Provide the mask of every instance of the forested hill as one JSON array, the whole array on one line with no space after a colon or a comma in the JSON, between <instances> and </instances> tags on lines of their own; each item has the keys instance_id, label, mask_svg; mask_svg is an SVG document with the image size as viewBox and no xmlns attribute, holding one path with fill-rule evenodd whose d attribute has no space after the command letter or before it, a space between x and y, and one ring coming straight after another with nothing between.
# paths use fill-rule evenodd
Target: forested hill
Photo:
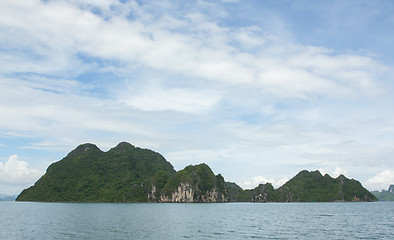
<instances>
[{"instance_id":1,"label":"forested hill","mask_svg":"<svg viewBox=\"0 0 394 240\"><path fill-rule=\"evenodd\" d=\"M170 176L176 172L171 164L160 154L150 150L138 148L128 143L122 142L107 152L103 152L95 144L82 144L68 154L64 159L49 166L45 174L31 187L25 190L18 196L17 201L30 201L83 202L125 202L129 201L136 202L146 201L149 182L158 172Z\"/></svg>"},{"instance_id":2,"label":"forested hill","mask_svg":"<svg viewBox=\"0 0 394 240\"><path fill-rule=\"evenodd\" d=\"M361 183L353 179L349 179L342 175L336 178L332 178L327 174L323 175L318 171L308 172L310 171L303 170L282 186L277 189L274 188L270 183L262 184L253 189L247 190L242 190L240 187L233 183L226 183L230 194L229 198L231 201L252 202L332 202L377 201L377 198L361 185Z\"/></svg>"},{"instance_id":3,"label":"forested hill","mask_svg":"<svg viewBox=\"0 0 394 240\"><path fill-rule=\"evenodd\" d=\"M341 201L377 201L376 197L363 187L362 187L361 183L353 179L349 179L342 175L338 176L337 178L333 178L327 174L323 175L318 171L309 172L304 170L299 173L293 178L278 189L276 190L277 192L278 201L284 202L288 201L295 202L319 202L326 201L324 202Z\"/></svg>"},{"instance_id":4,"label":"forested hill","mask_svg":"<svg viewBox=\"0 0 394 240\"><path fill-rule=\"evenodd\" d=\"M82 144L72 151L63 159L50 165L44 175L31 187L25 190L17 197L16 201L73 202L219 202L236 201L259 202L310 202L317 201L321 202L342 201L377 201L376 197L362 187L360 183L353 179L349 179L342 175L335 179L326 174L322 176L319 171L310 172L304 170L282 186L275 190L270 183L261 184L254 189L244 190L234 183L226 183L220 174L215 175L208 165L200 164L195 166L191 165L182 170L176 172L171 164L160 154L151 150L136 147L126 142L122 142L107 152L103 152L94 144Z\"/></svg>"}]
</instances>

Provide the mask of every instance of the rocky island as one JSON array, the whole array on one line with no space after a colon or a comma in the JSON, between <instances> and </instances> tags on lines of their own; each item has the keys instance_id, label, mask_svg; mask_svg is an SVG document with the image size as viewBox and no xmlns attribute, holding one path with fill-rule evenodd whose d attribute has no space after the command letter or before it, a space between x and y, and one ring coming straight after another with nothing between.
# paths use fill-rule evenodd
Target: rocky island
<instances>
[{"instance_id":1,"label":"rocky island","mask_svg":"<svg viewBox=\"0 0 394 240\"><path fill-rule=\"evenodd\" d=\"M252 202L338 202L336 201L345 202L374 201L378 199L360 184L361 183L353 179L349 179L342 175L338 176L337 178L333 178L327 174L323 175L318 171L308 172L310 171L303 170L282 186L275 190L270 183L262 184L252 190L247 190L248 194L246 194Z\"/></svg>"},{"instance_id":2,"label":"rocky island","mask_svg":"<svg viewBox=\"0 0 394 240\"><path fill-rule=\"evenodd\" d=\"M177 172L171 164L160 154L151 150L136 147L129 143L123 142L106 152L102 152L95 144L82 144L72 151L63 159L50 165L44 175L31 187L22 191L15 201L66 202L230 202L310 202L355 201L374 201L378 200L355 179L349 179L342 175L335 179L327 175L321 175L319 171L310 172L306 170L302 171L278 189L274 189L270 183L262 184L251 190L245 190L234 183L226 182L221 174L215 175L208 165L203 163L195 166L191 165Z\"/></svg>"}]
</instances>

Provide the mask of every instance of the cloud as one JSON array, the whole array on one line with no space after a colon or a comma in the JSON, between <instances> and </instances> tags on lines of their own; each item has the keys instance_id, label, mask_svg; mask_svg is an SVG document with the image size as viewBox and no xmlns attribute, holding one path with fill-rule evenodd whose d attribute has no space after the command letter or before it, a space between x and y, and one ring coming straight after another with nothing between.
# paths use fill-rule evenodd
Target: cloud
<instances>
[{"instance_id":1,"label":"cloud","mask_svg":"<svg viewBox=\"0 0 394 240\"><path fill-rule=\"evenodd\" d=\"M325 175L326 173L330 175L331 177L336 178L340 175L345 175L343 176L350 177L346 175L348 174L348 171L343 169L339 167L335 167L335 169L328 172L325 170L321 168L318 169L322 175Z\"/></svg>"},{"instance_id":2,"label":"cloud","mask_svg":"<svg viewBox=\"0 0 394 240\"><path fill-rule=\"evenodd\" d=\"M263 176L255 176L252 181L248 181L241 184L241 187L244 189L251 189L256 187L260 184L270 183L275 187L273 188L277 188L279 187L286 183L286 182L290 180L286 177L282 178L278 180L272 179L273 178L268 179Z\"/></svg>"},{"instance_id":3,"label":"cloud","mask_svg":"<svg viewBox=\"0 0 394 240\"><path fill-rule=\"evenodd\" d=\"M191 162L196 163L210 161L225 176L237 182L246 182L245 178L236 178L241 170L248 180L262 174L272 181L300 169L321 168L336 174L347 171L334 169L339 166L354 174L362 167L359 174L365 174L371 166L391 164L393 127L391 84L386 75L391 69L379 60L379 56L369 55L365 51L333 49L324 45L296 42L286 22L274 11L265 10L263 23L246 21L249 14L236 10L244 21L232 25L234 15L226 7L241 6L236 3L222 5L219 1L190 1L178 4L168 1L159 2L71 0L66 1L4 0L0 2L0 95L0 134L7 137L24 138L23 148L66 151L83 142L101 143L108 148L126 140L143 147L152 147L175 161L179 170ZM269 176L259 171L267 168L275 173ZM250 185L257 184L258 179L249 181Z\"/></svg>"},{"instance_id":4,"label":"cloud","mask_svg":"<svg viewBox=\"0 0 394 240\"><path fill-rule=\"evenodd\" d=\"M228 3L232 3L239 2L239 0L220 0L223 2Z\"/></svg>"},{"instance_id":5,"label":"cloud","mask_svg":"<svg viewBox=\"0 0 394 240\"><path fill-rule=\"evenodd\" d=\"M18 184L31 183L37 180L38 178L42 173L38 170L29 168L28 163L24 161L18 160L18 156L16 155L11 155L8 160L4 163L0 162L0 183Z\"/></svg>"},{"instance_id":6,"label":"cloud","mask_svg":"<svg viewBox=\"0 0 394 240\"><path fill-rule=\"evenodd\" d=\"M390 185L393 184L394 184L394 170L392 169L387 169L383 171L368 179L365 183L365 185L368 189L373 190L379 190L379 191L383 189L387 190Z\"/></svg>"},{"instance_id":7,"label":"cloud","mask_svg":"<svg viewBox=\"0 0 394 240\"><path fill-rule=\"evenodd\" d=\"M146 111L164 111L168 110L173 111L177 111L191 113L197 113L202 112L212 107L217 104L220 98L220 93L215 91L209 91L175 88L171 89L151 88L140 93L129 97L127 96L122 99L126 104L134 107L141 110Z\"/></svg>"},{"instance_id":8,"label":"cloud","mask_svg":"<svg viewBox=\"0 0 394 240\"><path fill-rule=\"evenodd\" d=\"M83 5L76 2L51 1L47 2L29 1L26 6L14 1L5 1L2 6L7 14L0 19L8 32L17 29L16 33L5 35L2 42L10 47L5 53L9 58L1 61L8 66L3 70L13 72L60 73L70 75L70 68L76 75L95 66L79 56L100 60L100 64L111 65L118 62L118 67L112 70L116 72L140 66L148 67L156 71L166 71L176 74L181 74L186 77L207 79L218 83L250 85L280 97L304 97L311 94L338 95L377 93L378 87L373 80L384 67L371 57L346 54L336 54L332 51L323 47L311 47L276 41L258 28L231 28L218 24L201 12L182 9L185 13L182 17L175 15L153 16L148 10L150 6L131 3L86 1ZM169 20L178 22L179 29L174 30L170 24L162 24ZM113 10L109 16L93 12L96 8L106 12ZM259 50L247 50L252 46L259 45ZM20 41L23 34L29 42ZM16 52L11 49L22 49L26 50ZM116 9L123 9L120 14ZM134 18L127 18L130 13Z\"/></svg>"}]
</instances>

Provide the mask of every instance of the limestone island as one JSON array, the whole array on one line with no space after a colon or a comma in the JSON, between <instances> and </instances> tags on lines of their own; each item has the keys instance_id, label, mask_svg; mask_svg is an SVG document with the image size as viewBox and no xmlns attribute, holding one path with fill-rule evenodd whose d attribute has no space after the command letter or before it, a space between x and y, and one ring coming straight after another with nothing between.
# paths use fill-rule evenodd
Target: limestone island
<instances>
[{"instance_id":1,"label":"limestone island","mask_svg":"<svg viewBox=\"0 0 394 240\"><path fill-rule=\"evenodd\" d=\"M106 152L101 151L96 145L88 143L80 145L61 160L50 165L44 175L32 186L22 191L15 201L60 202L173 202L196 203L247 202L328 202L377 201L377 198L366 189L357 181L341 175L337 178L332 178L327 174L321 175L319 171L302 171L282 186L276 189L270 183L262 184L251 190L245 190L234 183L226 182L221 174L215 175L207 164L191 165L177 172L171 164L160 154L151 150L136 147L127 142L123 142Z\"/></svg>"}]
</instances>

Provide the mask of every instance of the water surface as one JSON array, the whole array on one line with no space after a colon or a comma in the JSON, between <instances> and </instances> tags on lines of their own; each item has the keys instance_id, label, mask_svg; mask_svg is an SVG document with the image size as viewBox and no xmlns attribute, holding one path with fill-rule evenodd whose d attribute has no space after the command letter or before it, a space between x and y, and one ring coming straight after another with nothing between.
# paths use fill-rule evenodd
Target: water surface
<instances>
[{"instance_id":1,"label":"water surface","mask_svg":"<svg viewBox=\"0 0 394 240\"><path fill-rule=\"evenodd\" d=\"M1 202L0 207L0 239L170 239L394 239L394 202L352 203L229 203L203 204L117 203L43 203L21 202Z\"/></svg>"}]
</instances>

